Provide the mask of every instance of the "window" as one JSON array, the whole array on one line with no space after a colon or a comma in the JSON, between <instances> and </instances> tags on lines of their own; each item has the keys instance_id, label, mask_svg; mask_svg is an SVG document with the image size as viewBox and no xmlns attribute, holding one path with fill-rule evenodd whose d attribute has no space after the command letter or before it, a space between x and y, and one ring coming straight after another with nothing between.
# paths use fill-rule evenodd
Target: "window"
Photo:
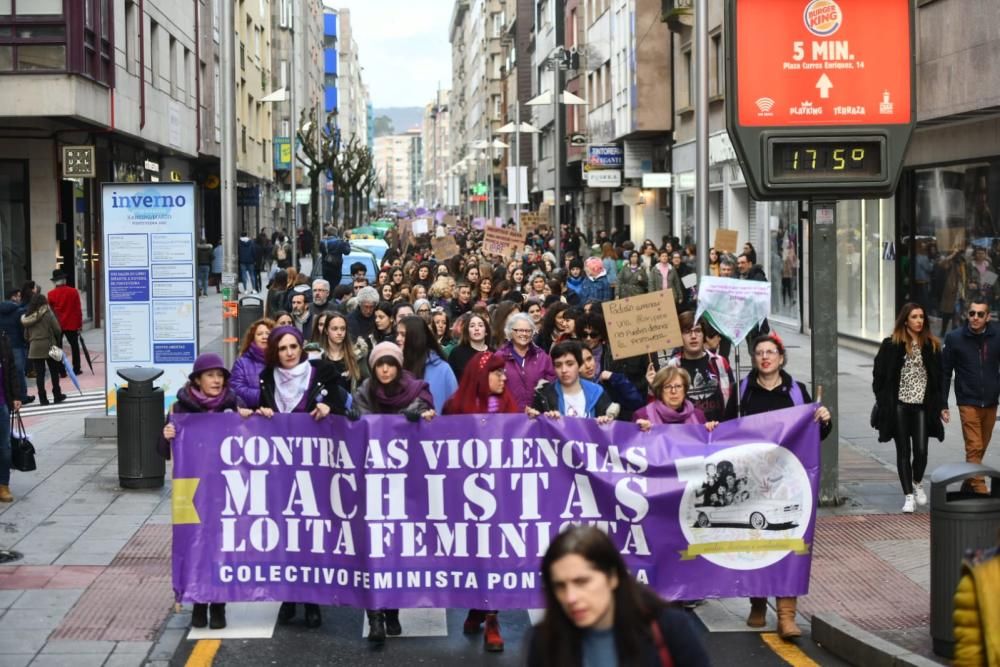
<instances>
[{"instance_id":1,"label":"window","mask_svg":"<svg viewBox=\"0 0 1000 667\"><path fill-rule=\"evenodd\" d=\"M168 47L169 67L168 71L169 81L169 90L170 96L175 98L178 96L179 84L178 61L178 50L176 38L170 36L168 42Z\"/></svg>"},{"instance_id":2,"label":"window","mask_svg":"<svg viewBox=\"0 0 1000 667\"><path fill-rule=\"evenodd\" d=\"M221 0L212 0L212 26L213 38L216 43L220 42L221 9Z\"/></svg>"},{"instance_id":3,"label":"window","mask_svg":"<svg viewBox=\"0 0 1000 667\"><path fill-rule=\"evenodd\" d=\"M15 13L19 16L59 16L63 14L63 0L21 0L15 3Z\"/></svg>"},{"instance_id":4,"label":"window","mask_svg":"<svg viewBox=\"0 0 1000 667\"><path fill-rule=\"evenodd\" d=\"M711 36L711 53L713 60L714 67L712 68L713 78L712 85L710 89L713 96L720 96L724 94L725 82L725 57L721 32Z\"/></svg>"},{"instance_id":5,"label":"window","mask_svg":"<svg viewBox=\"0 0 1000 667\"><path fill-rule=\"evenodd\" d=\"M131 74L135 74L137 61L137 42L138 28L136 19L138 13L136 3L131 0L126 2L125 11L125 47L126 71Z\"/></svg>"},{"instance_id":6,"label":"window","mask_svg":"<svg viewBox=\"0 0 1000 667\"><path fill-rule=\"evenodd\" d=\"M150 81L154 87L160 87L159 79L161 70L159 38L159 27L157 22L150 20L150 60L149 64L150 72Z\"/></svg>"},{"instance_id":7,"label":"window","mask_svg":"<svg viewBox=\"0 0 1000 667\"><path fill-rule=\"evenodd\" d=\"M183 54L184 77L183 84L183 89L188 95L188 105L194 107L196 103L195 87L194 82L195 78L194 67L194 60L192 52L188 49L184 47Z\"/></svg>"},{"instance_id":8,"label":"window","mask_svg":"<svg viewBox=\"0 0 1000 667\"><path fill-rule=\"evenodd\" d=\"M217 57L214 62L214 85L213 96L215 140L217 143L221 142L221 76L219 59Z\"/></svg>"},{"instance_id":9,"label":"window","mask_svg":"<svg viewBox=\"0 0 1000 667\"><path fill-rule=\"evenodd\" d=\"M694 89L695 76L694 75L694 62L691 49L689 48L683 52L682 58L687 80L686 83L686 107L693 107L695 98Z\"/></svg>"}]
</instances>

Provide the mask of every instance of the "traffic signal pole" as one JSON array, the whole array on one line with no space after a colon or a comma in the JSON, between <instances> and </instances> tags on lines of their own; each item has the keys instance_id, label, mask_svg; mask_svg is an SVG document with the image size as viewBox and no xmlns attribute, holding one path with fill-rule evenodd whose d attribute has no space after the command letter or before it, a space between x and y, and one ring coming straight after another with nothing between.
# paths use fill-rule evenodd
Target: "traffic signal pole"
<instances>
[{"instance_id":1,"label":"traffic signal pole","mask_svg":"<svg viewBox=\"0 0 1000 667\"><path fill-rule=\"evenodd\" d=\"M836 201L815 199L810 201L809 268L809 308L812 346L811 365L814 400L827 407L832 416L832 430L826 439L821 442L821 472L819 500L821 506L835 506L841 503L839 488L838 335L837 310L837 261L830 261L837 256Z\"/></svg>"}]
</instances>

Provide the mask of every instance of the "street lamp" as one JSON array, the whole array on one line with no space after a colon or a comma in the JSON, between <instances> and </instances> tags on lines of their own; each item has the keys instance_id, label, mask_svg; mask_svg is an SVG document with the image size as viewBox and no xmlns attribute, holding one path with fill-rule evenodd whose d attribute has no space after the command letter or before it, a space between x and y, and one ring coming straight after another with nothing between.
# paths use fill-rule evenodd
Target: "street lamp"
<instances>
[{"instance_id":1,"label":"street lamp","mask_svg":"<svg viewBox=\"0 0 1000 667\"><path fill-rule=\"evenodd\" d=\"M563 91L556 96L555 91L561 89L561 72L569 68L569 52L559 45L544 62L544 66L553 71L553 89L539 95L526 103L529 106L535 106L552 105L554 126L553 131L554 194L555 204L554 208L555 212L553 226L554 253L557 261L557 265L561 267L560 246L561 180L561 170L562 166L561 153L562 142L561 137L561 111L558 104L569 105L588 105L587 101L567 91Z\"/></svg>"},{"instance_id":2,"label":"street lamp","mask_svg":"<svg viewBox=\"0 0 1000 667\"><path fill-rule=\"evenodd\" d=\"M481 153L482 157L487 158L487 167L488 189L489 203L486 212L491 221L495 218L495 206L493 182L493 150L509 148L509 145L497 139L493 139L492 141L480 140L473 143L472 147L478 150L482 150L489 149L489 154Z\"/></svg>"},{"instance_id":3,"label":"street lamp","mask_svg":"<svg viewBox=\"0 0 1000 667\"><path fill-rule=\"evenodd\" d=\"M528 201L522 201L521 193L527 191L527 174L525 173L523 191L522 184L520 149L520 136L521 132L536 134L541 132L538 128L520 121L520 102L516 100L514 111L514 122L503 126L497 130L497 134L515 134L515 178L516 182L515 189L515 214L516 228L520 231L521 206ZM508 203L510 203L509 186L508 187Z\"/></svg>"}]
</instances>

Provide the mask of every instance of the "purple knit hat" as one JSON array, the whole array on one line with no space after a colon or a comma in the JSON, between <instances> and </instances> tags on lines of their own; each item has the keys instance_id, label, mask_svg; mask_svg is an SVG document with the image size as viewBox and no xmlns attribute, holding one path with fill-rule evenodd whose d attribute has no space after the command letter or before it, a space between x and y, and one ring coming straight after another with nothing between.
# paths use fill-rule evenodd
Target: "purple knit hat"
<instances>
[{"instance_id":1,"label":"purple knit hat","mask_svg":"<svg viewBox=\"0 0 1000 667\"><path fill-rule=\"evenodd\" d=\"M302 333L296 326L287 325L286 326L276 327L269 333L268 345L276 344L284 335L293 335L301 346L304 342L304 338Z\"/></svg>"},{"instance_id":2,"label":"purple knit hat","mask_svg":"<svg viewBox=\"0 0 1000 667\"><path fill-rule=\"evenodd\" d=\"M213 370L217 369L222 371L227 381L229 380L230 373L223 360L218 354L212 353L203 353L196 358L191 372L188 377L191 382L202 373L209 370Z\"/></svg>"}]
</instances>

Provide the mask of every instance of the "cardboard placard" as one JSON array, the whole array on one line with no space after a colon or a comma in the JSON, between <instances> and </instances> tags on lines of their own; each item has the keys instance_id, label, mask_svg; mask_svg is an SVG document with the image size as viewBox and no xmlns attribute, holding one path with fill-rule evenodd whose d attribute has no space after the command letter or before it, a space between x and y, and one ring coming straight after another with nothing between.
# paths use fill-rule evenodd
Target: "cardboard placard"
<instances>
[{"instance_id":1,"label":"cardboard placard","mask_svg":"<svg viewBox=\"0 0 1000 667\"><path fill-rule=\"evenodd\" d=\"M425 218L419 218L412 221L412 231L414 235L425 234L429 232L429 221Z\"/></svg>"},{"instance_id":2,"label":"cardboard placard","mask_svg":"<svg viewBox=\"0 0 1000 667\"><path fill-rule=\"evenodd\" d=\"M449 229L453 229L457 227L458 223L457 218L453 215L446 215L443 220L445 227Z\"/></svg>"},{"instance_id":3,"label":"cardboard placard","mask_svg":"<svg viewBox=\"0 0 1000 667\"><path fill-rule=\"evenodd\" d=\"M717 252L721 252L736 254L738 249L738 230L718 229L716 232L714 247Z\"/></svg>"},{"instance_id":4,"label":"cardboard placard","mask_svg":"<svg viewBox=\"0 0 1000 667\"><path fill-rule=\"evenodd\" d=\"M614 358L618 360L641 355L645 355L664 350L669 350L682 344L682 338L673 294L669 289L661 291L605 302L602 307L608 332L608 338Z\"/></svg>"},{"instance_id":5,"label":"cardboard placard","mask_svg":"<svg viewBox=\"0 0 1000 667\"><path fill-rule=\"evenodd\" d=\"M399 249L405 253L405 249L409 245L412 235L412 223L408 220L400 220L398 224L399 235L398 236Z\"/></svg>"},{"instance_id":6,"label":"cardboard placard","mask_svg":"<svg viewBox=\"0 0 1000 667\"><path fill-rule=\"evenodd\" d=\"M965 228L955 228L943 227L936 230L937 243L939 251L945 253L949 253L953 250L960 250L965 248L966 242L966 232Z\"/></svg>"},{"instance_id":7,"label":"cardboard placard","mask_svg":"<svg viewBox=\"0 0 1000 667\"><path fill-rule=\"evenodd\" d=\"M516 230L487 226L484 232L482 247L483 253L487 255L497 255L509 258L515 256L524 249L524 234Z\"/></svg>"},{"instance_id":8,"label":"cardboard placard","mask_svg":"<svg viewBox=\"0 0 1000 667\"><path fill-rule=\"evenodd\" d=\"M449 259L460 253L460 250L454 237L449 235L445 235L441 237L433 239L431 244L434 255L437 260L442 261Z\"/></svg>"}]
</instances>

